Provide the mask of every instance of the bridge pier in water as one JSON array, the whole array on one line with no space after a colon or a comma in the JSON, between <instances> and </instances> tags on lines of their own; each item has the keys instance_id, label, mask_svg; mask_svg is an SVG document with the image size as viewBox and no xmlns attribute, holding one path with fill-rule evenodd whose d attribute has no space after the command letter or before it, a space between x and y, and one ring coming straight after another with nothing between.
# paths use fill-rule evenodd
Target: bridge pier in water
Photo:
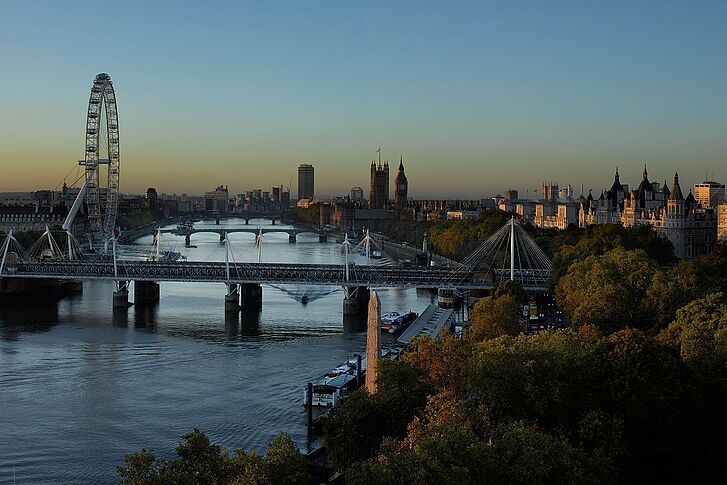
<instances>
[{"instance_id":1,"label":"bridge pier in water","mask_svg":"<svg viewBox=\"0 0 727 485\"><path fill-rule=\"evenodd\" d=\"M345 294L343 302L343 314L344 318L365 315L367 312L370 295L370 291L368 287L363 286L345 287Z\"/></svg>"},{"instance_id":2,"label":"bridge pier in water","mask_svg":"<svg viewBox=\"0 0 727 485\"><path fill-rule=\"evenodd\" d=\"M297 237L295 233L294 232L290 232L289 235L289 243L296 243L297 239Z\"/></svg>"},{"instance_id":3,"label":"bridge pier in water","mask_svg":"<svg viewBox=\"0 0 727 485\"><path fill-rule=\"evenodd\" d=\"M151 281L142 281L138 280L134 282L134 305L142 305L150 303L155 303L159 302L160 296L160 286L157 282Z\"/></svg>"},{"instance_id":4,"label":"bridge pier in water","mask_svg":"<svg viewBox=\"0 0 727 485\"><path fill-rule=\"evenodd\" d=\"M113 292L112 299L112 304L113 308L126 308L131 305L128 300L129 294L128 288L129 282L127 281L118 281L117 284L117 290Z\"/></svg>"},{"instance_id":5,"label":"bridge pier in water","mask_svg":"<svg viewBox=\"0 0 727 485\"><path fill-rule=\"evenodd\" d=\"M191 234L186 234L185 237L185 247L190 248L191 246Z\"/></svg>"},{"instance_id":6,"label":"bridge pier in water","mask_svg":"<svg viewBox=\"0 0 727 485\"><path fill-rule=\"evenodd\" d=\"M262 285L255 283L245 283L240 285L240 291L242 308L245 310L262 310Z\"/></svg>"},{"instance_id":7,"label":"bridge pier in water","mask_svg":"<svg viewBox=\"0 0 727 485\"><path fill-rule=\"evenodd\" d=\"M319 242L327 242L328 238L328 235L324 233L320 233L322 234L319 234Z\"/></svg>"},{"instance_id":8,"label":"bridge pier in water","mask_svg":"<svg viewBox=\"0 0 727 485\"><path fill-rule=\"evenodd\" d=\"M226 315L236 313L240 311L242 307L240 304L240 284L227 284L227 292L225 296L225 303L224 307Z\"/></svg>"}]
</instances>

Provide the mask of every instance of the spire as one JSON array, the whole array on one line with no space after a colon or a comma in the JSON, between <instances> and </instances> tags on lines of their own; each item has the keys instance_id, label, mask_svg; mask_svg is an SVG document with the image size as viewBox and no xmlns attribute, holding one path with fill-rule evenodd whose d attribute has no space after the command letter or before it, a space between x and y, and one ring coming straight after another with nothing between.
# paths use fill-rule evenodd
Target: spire
<instances>
[{"instance_id":1,"label":"spire","mask_svg":"<svg viewBox=\"0 0 727 485\"><path fill-rule=\"evenodd\" d=\"M402 171L404 170L403 163L403 155L400 155L400 161L399 170Z\"/></svg>"},{"instance_id":2,"label":"spire","mask_svg":"<svg viewBox=\"0 0 727 485\"><path fill-rule=\"evenodd\" d=\"M643 177L644 180L647 180L648 176L647 168L646 164L644 164Z\"/></svg>"},{"instance_id":3,"label":"spire","mask_svg":"<svg viewBox=\"0 0 727 485\"><path fill-rule=\"evenodd\" d=\"M679 201L683 201L684 199L680 186L678 173L675 173L674 177L674 181L669 200Z\"/></svg>"},{"instance_id":4,"label":"spire","mask_svg":"<svg viewBox=\"0 0 727 485\"><path fill-rule=\"evenodd\" d=\"M618 166L616 166L615 177L615 182L620 182L619 171Z\"/></svg>"}]
</instances>

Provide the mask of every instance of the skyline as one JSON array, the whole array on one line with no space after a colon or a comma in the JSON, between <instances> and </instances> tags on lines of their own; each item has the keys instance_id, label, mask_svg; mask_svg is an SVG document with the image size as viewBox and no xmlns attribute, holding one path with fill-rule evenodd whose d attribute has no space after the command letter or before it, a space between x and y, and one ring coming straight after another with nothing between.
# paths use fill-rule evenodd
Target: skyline
<instances>
[{"instance_id":1,"label":"skyline","mask_svg":"<svg viewBox=\"0 0 727 485\"><path fill-rule=\"evenodd\" d=\"M220 4L213 13L198 5L164 6L130 2L118 8L80 3L70 7L42 1L30 6L9 1L0 24L0 52L7 68L0 81L0 163L18 168L0 178L0 191L54 188L83 154L84 119L90 85L97 72L109 72L118 95L121 142L121 191L139 194L151 185L161 193L203 193L222 183L241 189L287 184L301 162L316 166L316 193L342 195L355 186L367 186L369 164L381 144L384 158L395 164L403 154L412 198L437 198L455 195L476 199L514 188L531 191L547 180L599 190L619 165L623 181L637 184L645 162L651 179L668 182L676 170L690 187L708 173L724 183L727 147L727 29L723 28L727 4L706 1L697 9L664 2L617 2L607 5L561 2L520 8L505 3L441 6L429 2L394 6L377 3L351 6L320 2L302 9L298 4L250 5ZM115 19L111 25L96 20L102 17Z\"/></svg>"}]
</instances>

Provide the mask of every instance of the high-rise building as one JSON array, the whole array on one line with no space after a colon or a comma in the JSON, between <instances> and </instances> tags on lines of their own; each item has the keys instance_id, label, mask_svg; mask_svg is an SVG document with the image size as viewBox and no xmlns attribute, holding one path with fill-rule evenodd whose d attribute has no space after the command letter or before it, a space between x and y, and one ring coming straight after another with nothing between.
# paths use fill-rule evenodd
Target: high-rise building
<instances>
[{"instance_id":1,"label":"high-rise building","mask_svg":"<svg viewBox=\"0 0 727 485\"><path fill-rule=\"evenodd\" d=\"M704 208L715 208L719 203L725 199L725 185L712 181L706 181L699 184L694 184L694 199Z\"/></svg>"},{"instance_id":2,"label":"high-rise building","mask_svg":"<svg viewBox=\"0 0 727 485\"><path fill-rule=\"evenodd\" d=\"M153 211L157 210L158 201L158 197L157 192L155 188L148 188L146 194L146 205L149 210Z\"/></svg>"},{"instance_id":3,"label":"high-rise building","mask_svg":"<svg viewBox=\"0 0 727 485\"><path fill-rule=\"evenodd\" d=\"M290 206L290 190L286 190L281 192L281 207L284 209L288 209Z\"/></svg>"},{"instance_id":4,"label":"high-rise building","mask_svg":"<svg viewBox=\"0 0 727 485\"><path fill-rule=\"evenodd\" d=\"M362 202L364 197L364 193L362 188L358 186L352 188L350 192L351 200L354 202Z\"/></svg>"},{"instance_id":5,"label":"high-rise building","mask_svg":"<svg viewBox=\"0 0 727 485\"><path fill-rule=\"evenodd\" d=\"M369 208L374 209L384 209L388 207L389 199L389 165L387 160L383 164L379 161L378 165L372 160L370 168L370 183Z\"/></svg>"},{"instance_id":6,"label":"high-rise building","mask_svg":"<svg viewBox=\"0 0 727 485\"><path fill-rule=\"evenodd\" d=\"M541 187L541 199L542 199L548 202L553 202L557 201L559 193L559 187L557 183L551 183L553 182L547 184L543 183Z\"/></svg>"},{"instance_id":7,"label":"high-rise building","mask_svg":"<svg viewBox=\"0 0 727 485\"><path fill-rule=\"evenodd\" d=\"M280 203L280 195L282 191L282 186L273 186L272 189L272 202L277 204Z\"/></svg>"},{"instance_id":8,"label":"high-rise building","mask_svg":"<svg viewBox=\"0 0 727 485\"><path fill-rule=\"evenodd\" d=\"M227 212L228 208L229 195L227 186L219 185L214 191L206 192L205 195L205 209L210 210L215 210L221 212Z\"/></svg>"},{"instance_id":9,"label":"high-rise building","mask_svg":"<svg viewBox=\"0 0 727 485\"><path fill-rule=\"evenodd\" d=\"M720 203L717 207L718 240L727 242L727 201Z\"/></svg>"},{"instance_id":10,"label":"high-rise building","mask_svg":"<svg viewBox=\"0 0 727 485\"><path fill-rule=\"evenodd\" d=\"M300 164L298 168L298 200L305 199L310 199L314 197L314 167L309 164Z\"/></svg>"},{"instance_id":11,"label":"high-rise building","mask_svg":"<svg viewBox=\"0 0 727 485\"><path fill-rule=\"evenodd\" d=\"M400 164L398 168L398 172L394 182L395 188L394 202L396 213L400 214L407 204L408 184L403 165L403 155L400 159Z\"/></svg>"}]
</instances>

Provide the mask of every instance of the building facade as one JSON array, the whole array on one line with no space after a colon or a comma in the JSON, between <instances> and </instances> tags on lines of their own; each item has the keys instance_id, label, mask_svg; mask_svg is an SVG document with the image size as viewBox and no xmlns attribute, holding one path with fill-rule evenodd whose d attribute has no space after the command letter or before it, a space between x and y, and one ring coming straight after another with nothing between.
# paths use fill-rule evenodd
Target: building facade
<instances>
[{"instance_id":1,"label":"building facade","mask_svg":"<svg viewBox=\"0 0 727 485\"><path fill-rule=\"evenodd\" d=\"M693 192L695 200L704 208L716 208L725 198L725 185L712 181L705 181L705 182L693 185Z\"/></svg>"},{"instance_id":2,"label":"building facade","mask_svg":"<svg viewBox=\"0 0 727 485\"><path fill-rule=\"evenodd\" d=\"M407 205L408 187L408 181L404 170L403 161L403 157L401 157L397 175L394 180L395 190L394 207L397 215L401 214Z\"/></svg>"},{"instance_id":3,"label":"building facade","mask_svg":"<svg viewBox=\"0 0 727 485\"><path fill-rule=\"evenodd\" d=\"M379 161L378 165L372 160L370 168L370 182L369 205L369 209L386 209L389 204L389 165L387 160L383 164Z\"/></svg>"},{"instance_id":4,"label":"building facade","mask_svg":"<svg viewBox=\"0 0 727 485\"><path fill-rule=\"evenodd\" d=\"M300 164L298 168L298 200L314 198L314 167L310 164Z\"/></svg>"},{"instance_id":5,"label":"building facade","mask_svg":"<svg viewBox=\"0 0 727 485\"><path fill-rule=\"evenodd\" d=\"M719 241L727 242L727 201L720 203L717 207L717 213L718 225L717 236Z\"/></svg>"}]
</instances>

